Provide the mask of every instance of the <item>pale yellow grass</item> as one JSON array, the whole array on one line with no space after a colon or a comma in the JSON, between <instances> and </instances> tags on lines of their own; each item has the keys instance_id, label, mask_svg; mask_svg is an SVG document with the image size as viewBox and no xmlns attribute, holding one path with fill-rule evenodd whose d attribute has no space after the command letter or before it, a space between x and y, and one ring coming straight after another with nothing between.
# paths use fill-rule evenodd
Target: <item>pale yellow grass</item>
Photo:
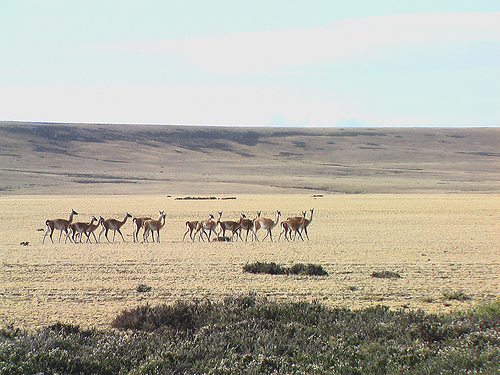
<instances>
[{"instance_id":1,"label":"pale yellow grass","mask_svg":"<svg viewBox=\"0 0 500 375\"><path fill-rule=\"evenodd\" d=\"M275 300L318 300L327 305L357 308L379 304L438 312L469 308L473 304L492 300L499 294L500 254L500 196L496 194L454 194L424 195L326 195L317 199L307 195L236 195L236 200L185 201L163 196L13 196L0 198L0 324L34 328L58 321L85 326L108 327L113 318L124 309L148 303L152 305L193 298L216 300L225 295L255 292ZM221 209L225 219L237 219L241 211L254 218L256 210L262 210L263 216L274 217L274 211L279 208L285 217L315 207L315 216L310 228L310 241L238 242L226 243L181 241L186 220L200 219ZM54 234L55 245L42 240L45 219L66 218L72 208L79 212L77 220L88 221L93 214L122 219L127 211L134 215L157 215L158 209L167 211L167 223L161 234L162 243L136 244L132 242L132 224L130 220L124 225L125 244L118 236L114 243L85 244L57 243L58 233ZM290 265L297 262L320 264L330 273L325 277L252 275L241 271L246 262L264 261ZM443 300L443 292L461 291L471 299L463 302ZM378 279L371 276L372 272L385 270L399 272L401 279ZM139 284L152 286L151 292L139 293L136 289ZM277 226L273 232L276 241L280 231ZM21 241L29 241L29 246L20 246Z\"/></svg>"}]
</instances>

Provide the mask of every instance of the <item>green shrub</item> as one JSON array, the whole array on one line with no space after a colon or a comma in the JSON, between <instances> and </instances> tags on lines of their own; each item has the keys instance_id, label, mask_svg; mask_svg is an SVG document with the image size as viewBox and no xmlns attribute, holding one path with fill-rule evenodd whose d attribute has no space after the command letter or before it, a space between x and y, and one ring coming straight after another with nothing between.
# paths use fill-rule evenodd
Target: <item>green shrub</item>
<instances>
[{"instance_id":1,"label":"green shrub","mask_svg":"<svg viewBox=\"0 0 500 375\"><path fill-rule=\"evenodd\" d=\"M198 301L188 302L180 301L172 305L162 305L154 307L147 305L124 311L115 318L111 324L112 328L117 328L123 330L132 330L153 331L162 328L167 328L177 330L191 330L198 327L198 323L204 316L210 312L212 305L209 301L203 303Z\"/></svg>"},{"instance_id":2,"label":"green shrub","mask_svg":"<svg viewBox=\"0 0 500 375\"><path fill-rule=\"evenodd\" d=\"M497 297L495 300L489 303L481 304L475 307L472 312L475 316L485 319L487 318L490 319L500 319L500 297Z\"/></svg>"},{"instance_id":3,"label":"green shrub","mask_svg":"<svg viewBox=\"0 0 500 375\"><path fill-rule=\"evenodd\" d=\"M319 303L297 302L276 303L252 294L239 296L228 296L219 302L179 301L170 305L144 306L122 312L113 322L114 331L84 330L77 326L57 323L49 327L30 331L8 327L0 329L0 373L7 375L28 373L63 374L170 374L188 373L247 374L270 373L319 374L464 374L469 373L498 374L500 359L500 319L482 319L479 313L458 315L454 314L440 315L408 310L392 310L381 305L354 311L343 308L329 308Z\"/></svg>"}]
</instances>

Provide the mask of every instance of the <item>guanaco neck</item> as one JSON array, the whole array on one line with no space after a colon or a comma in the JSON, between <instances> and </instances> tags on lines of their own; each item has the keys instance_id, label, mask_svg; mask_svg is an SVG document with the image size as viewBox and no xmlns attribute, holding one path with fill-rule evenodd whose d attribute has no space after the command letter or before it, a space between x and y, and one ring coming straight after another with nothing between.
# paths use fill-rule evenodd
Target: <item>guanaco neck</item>
<instances>
[{"instance_id":1,"label":"guanaco neck","mask_svg":"<svg viewBox=\"0 0 500 375\"><path fill-rule=\"evenodd\" d=\"M124 220L120 222L122 226L123 225L125 224L127 220L130 215L127 213L124 219L122 219Z\"/></svg>"}]
</instances>

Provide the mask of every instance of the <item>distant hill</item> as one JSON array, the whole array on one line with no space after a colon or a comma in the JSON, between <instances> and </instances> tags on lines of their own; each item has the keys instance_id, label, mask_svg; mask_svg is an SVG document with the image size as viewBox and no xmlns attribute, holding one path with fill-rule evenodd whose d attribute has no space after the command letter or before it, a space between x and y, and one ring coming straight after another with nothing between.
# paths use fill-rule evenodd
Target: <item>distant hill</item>
<instances>
[{"instance_id":1,"label":"distant hill","mask_svg":"<svg viewBox=\"0 0 500 375\"><path fill-rule=\"evenodd\" d=\"M496 192L500 191L500 128L286 128L232 127L61 124L0 122L0 194L224 194L251 193L356 193L455 192L463 191Z\"/></svg>"}]
</instances>

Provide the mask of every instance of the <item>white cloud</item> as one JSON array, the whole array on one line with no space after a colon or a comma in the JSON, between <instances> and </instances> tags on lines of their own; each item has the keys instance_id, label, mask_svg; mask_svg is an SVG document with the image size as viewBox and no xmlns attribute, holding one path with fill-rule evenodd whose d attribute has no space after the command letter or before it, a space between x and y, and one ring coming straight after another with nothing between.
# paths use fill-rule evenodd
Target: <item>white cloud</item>
<instances>
[{"instance_id":1,"label":"white cloud","mask_svg":"<svg viewBox=\"0 0 500 375\"><path fill-rule=\"evenodd\" d=\"M376 58L389 54L397 54L397 50L429 46L433 48L450 43L473 41L500 41L500 12L474 12L468 13L448 12L446 13L429 13L375 16L351 18L322 27L243 32L185 39L158 41L149 41L103 46L105 48L141 52L169 54L183 56L190 65L201 66L210 73L225 74L249 74L289 66Z\"/></svg>"}]
</instances>

